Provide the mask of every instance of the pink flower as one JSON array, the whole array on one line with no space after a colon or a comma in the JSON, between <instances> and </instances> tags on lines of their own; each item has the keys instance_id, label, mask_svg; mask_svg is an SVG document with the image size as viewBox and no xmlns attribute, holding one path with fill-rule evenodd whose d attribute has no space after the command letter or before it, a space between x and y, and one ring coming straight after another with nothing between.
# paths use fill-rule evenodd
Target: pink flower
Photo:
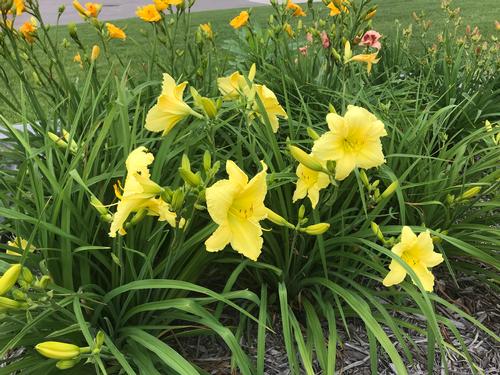
<instances>
[{"instance_id":1,"label":"pink flower","mask_svg":"<svg viewBox=\"0 0 500 375\"><path fill-rule=\"evenodd\" d=\"M325 31L322 31L321 35L320 35L322 43L323 48L325 48L325 49L330 47L330 41L328 35Z\"/></svg>"},{"instance_id":2,"label":"pink flower","mask_svg":"<svg viewBox=\"0 0 500 375\"><path fill-rule=\"evenodd\" d=\"M306 55L307 55L308 48L307 44L306 46L300 47L299 50L301 54L305 56Z\"/></svg>"},{"instance_id":3,"label":"pink flower","mask_svg":"<svg viewBox=\"0 0 500 375\"><path fill-rule=\"evenodd\" d=\"M360 43L358 44L362 45L372 47L378 50L382 49L381 48L381 44L379 40L381 38L381 34L380 34L374 30L369 30L364 34Z\"/></svg>"},{"instance_id":4,"label":"pink flower","mask_svg":"<svg viewBox=\"0 0 500 375\"><path fill-rule=\"evenodd\" d=\"M313 37L312 33L308 32L306 35L306 40L310 43L314 42L313 41Z\"/></svg>"}]
</instances>

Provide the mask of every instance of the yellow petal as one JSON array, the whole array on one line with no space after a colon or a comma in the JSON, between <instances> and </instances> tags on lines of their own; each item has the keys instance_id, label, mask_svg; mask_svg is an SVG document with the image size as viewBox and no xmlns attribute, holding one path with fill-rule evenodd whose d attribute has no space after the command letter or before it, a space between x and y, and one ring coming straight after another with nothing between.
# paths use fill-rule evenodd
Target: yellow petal
<instances>
[{"instance_id":1,"label":"yellow petal","mask_svg":"<svg viewBox=\"0 0 500 375\"><path fill-rule=\"evenodd\" d=\"M158 221L166 221L171 226L175 228L176 226L176 220L177 216L176 213L171 211L171 208L168 203L159 198L150 199L147 203L146 207L148 210L148 216L159 216Z\"/></svg>"},{"instance_id":2,"label":"yellow petal","mask_svg":"<svg viewBox=\"0 0 500 375\"><path fill-rule=\"evenodd\" d=\"M404 226L402 229L401 237L401 241L402 243L411 245L412 244L417 240L417 237L413 231L409 226Z\"/></svg>"},{"instance_id":3,"label":"yellow petal","mask_svg":"<svg viewBox=\"0 0 500 375\"><path fill-rule=\"evenodd\" d=\"M341 159L337 160L336 164L335 173L335 179L341 181L348 177L351 172L355 169L356 165L356 161L353 156L349 155L343 155L345 156Z\"/></svg>"},{"instance_id":4,"label":"yellow petal","mask_svg":"<svg viewBox=\"0 0 500 375\"><path fill-rule=\"evenodd\" d=\"M434 275L422 264L418 264L412 267L413 270L416 274L423 286L425 291L431 292L433 291L434 283ZM413 282L416 284L414 280Z\"/></svg>"},{"instance_id":5,"label":"yellow petal","mask_svg":"<svg viewBox=\"0 0 500 375\"><path fill-rule=\"evenodd\" d=\"M260 254L263 246L262 231L259 223L243 219L234 215L229 215L228 224L232 234L231 245L233 249L250 259L256 261Z\"/></svg>"},{"instance_id":6,"label":"yellow petal","mask_svg":"<svg viewBox=\"0 0 500 375\"><path fill-rule=\"evenodd\" d=\"M221 225L227 221L227 218L229 209L233 203L234 197L237 191L237 187L230 180L222 180L217 182L206 190L207 209L213 221L218 224Z\"/></svg>"},{"instance_id":7,"label":"yellow petal","mask_svg":"<svg viewBox=\"0 0 500 375\"><path fill-rule=\"evenodd\" d=\"M335 113L329 113L326 118L327 123L330 130L333 131L337 130L342 129L345 127L345 122L344 118Z\"/></svg>"},{"instance_id":8,"label":"yellow petal","mask_svg":"<svg viewBox=\"0 0 500 375\"><path fill-rule=\"evenodd\" d=\"M226 163L226 171L229 176L229 179L232 183L241 185L242 187L247 184L248 180L247 176L232 160L228 160Z\"/></svg>"},{"instance_id":9,"label":"yellow petal","mask_svg":"<svg viewBox=\"0 0 500 375\"><path fill-rule=\"evenodd\" d=\"M298 179L296 184L296 188L293 196L292 201L295 202L300 199L303 199L307 194L308 190L308 186L302 179Z\"/></svg>"},{"instance_id":10,"label":"yellow petal","mask_svg":"<svg viewBox=\"0 0 500 375\"><path fill-rule=\"evenodd\" d=\"M386 276L383 281L383 285L387 287L401 283L404 279L405 278L407 273L403 267L398 261L394 259L391 263L389 267L390 271Z\"/></svg>"},{"instance_id":11,"label":"yellow petal","mask_svg":"<svg viewBox=\"0 0 500 375\"><path fill-rule=\"evenodd\" d=\"M312 153L317 157L322 160L333 160L344 157L344 150L339 143L337 138L331 131L323 134L320 138L315 141L312 149Z\"/></svg>"},{"instance_id":12,"label":"yellow petal","mask_svg":"<svg viewBox=\"0 0 500 375\"><path fill-rule=\"evenodd\" d=\"M164 131L169 118L168 114L164 112L158 104L157 104L151 108L147 115L145 125L146 129L155 132L159 132Z\"/></svg>"},{"instance_id":13,"label":"yellow petal","mask_svg":"<svg viewBox=\"0 0 500 375\"><path fill-rule=\"evenodd\" d=\"M147 199L139 198L125 198L118 203L116 212L113 216L113 220L110 229L109 236L113 238L116 237L116 233L118 232L121 234L125 232L124 228L124 224L127 219L132 212L137 212L141 208L142 208L147 201Z\"/></svg>"},{"instance_id":14,"label":"yellow petal","mask_svg":"<svg viewBox=\"0 0 500 375\"><path fill-rule=\"evenodd\" d=\"M230 243L232 236L231 232L228 226L225 224L219 226L214 232L205 242L206 250L210 252L214 252L222 250L227 245Z\"/></svg>"}]
</instances>

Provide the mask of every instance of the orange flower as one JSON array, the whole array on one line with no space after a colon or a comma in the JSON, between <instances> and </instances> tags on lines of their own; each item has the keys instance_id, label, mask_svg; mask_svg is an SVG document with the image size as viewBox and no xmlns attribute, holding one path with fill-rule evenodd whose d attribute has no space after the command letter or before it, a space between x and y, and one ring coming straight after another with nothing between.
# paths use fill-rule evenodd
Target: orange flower
<instances>
[{"instance_id":1,"label":"orange flower","mask_svg":"<svg viewBox=\"0 0 500 375\"><path fill-rule=\"evenodd\" d=\"M348 9L347 5L351 5L350 1L348 0L332 0L335 6L345 13L349 13L349 9Z\"/></svg>"},{"instance_id":2,"label":"orange flower","mask_svg":"<svg viewBox=\"0 0 500 375\"><path fill-rule=\"evenodd\" d=\"M302 16L306 16L306 14L303 10L299 5L293 3L292 0L288 0L287 7L285 8L293 10L293 16L297 16L295 17Z\"/></svg>"},{"instance_id":3,"label":"orange flower","mask_svg":"<svg viewBox=\"0 0 500 375\"><path fill-rule=\"evenodd\" d=\"M96 18L99 14L102 8L102 4L94 3L90 3L90 2L85 4L86 10L87 8L87 13L89 17L93 17Z\"/></svg>"},{"instance_id":4,"label":"orange flower","mask_svg":"<svg viewBox=\"0 0 500 375\"><path fill-rule=\"evenodd\" d=\"M168 0L153 0L155 6L158 11L160 12L168 8L169 4Z\"/></svg>"},{"instance_id":5,"label":"orange flower","mask_svg":"<svg viewBox=\"0 0 500 375\"><path fill-rule=\"evenodd\" d=\"M330 16L335 16L341 13L340 9L336 7L336 5L332 2L330 2L327 6L330 10Z\"/></svg>"},{"instance_id":6,"label":"orange flower","mask_svg":"<svg viewBox=\"0 0 500 375\"><path fill-rule=\"evenodd\" d=\"M244 26L248 23L249 19L249 13L246 11L242 11L241 13L230 21L230 27L231 25L234 29L238 29Z\"/></svg>"},{"instance_id":7,"label":"orange flower","mask_svg":"<svg viewBox=\"0 0 500 375\"><path fill-rule=\"evenodd\" d=\"M25 11L25 7L24 0L14 0L14 3L16 11L16 15L20 15Z\"/></svg>"},{"instance_id":8,"label":"orange flower","mask_svg":"<svg viewBox=\"0 0 500 375\"><path fill-rule=\"evenodd\" d=\"M120 39L124 40L126 39L126 35L124 31L120 28L110 23L106 23L105 25L107 29L109 36L112 39Z\"/></svg>"},{"instance_id":9,"label":"orange flower","mask_svg":"<svg viewBox=\"0 0 500 375\"><path fill-rule=\"evenodd\" d=\"M152 5L148 5L141 7L137 8L136 15L141 19L144 21L149 22L157 22L161 20L161 16L160 14L155 6L155 5L150 4Z\"/></svg>"},{"instance_id":10,"label":"orange flower","mask_svg":"<svg viewBox=\"0 0 500 375\"><path fill-rule=\"evenodd\" d=\"M37 26L36 20L33 17L31 20L24 23L19 29L19 31L27 42L32 43L34 42L34 38L36 34Z\"/></svg>"}]
</instances>

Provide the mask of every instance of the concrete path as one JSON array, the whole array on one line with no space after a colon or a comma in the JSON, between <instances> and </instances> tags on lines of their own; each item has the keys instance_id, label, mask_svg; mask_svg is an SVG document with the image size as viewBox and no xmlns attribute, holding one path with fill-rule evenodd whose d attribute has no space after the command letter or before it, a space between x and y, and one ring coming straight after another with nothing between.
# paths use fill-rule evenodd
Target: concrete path
<instances>
[{"instance_id":1,"label":"concrete path","mask_svg":"<svg viewBox=\"0 0 500 375\"><path fill-rule=\"evenodd\" d=\"M135 13L138 6L152 3L148 0L93 0L104 5L99 18L103 20L110 20L130 18L135 17ZM65 24L73 22L82 22L82 20L72 5L72 0L39 0L40 8L44 17L44 21L53 25L57 20L57 13L59 6L65 4L66 10L61 18L60 23ZM269 5L270 0L197 0L192 11L205 11L210 10L252 7L265 5ZM83 4L89 0L79 0Z\"/></svg>"}]
</instances>

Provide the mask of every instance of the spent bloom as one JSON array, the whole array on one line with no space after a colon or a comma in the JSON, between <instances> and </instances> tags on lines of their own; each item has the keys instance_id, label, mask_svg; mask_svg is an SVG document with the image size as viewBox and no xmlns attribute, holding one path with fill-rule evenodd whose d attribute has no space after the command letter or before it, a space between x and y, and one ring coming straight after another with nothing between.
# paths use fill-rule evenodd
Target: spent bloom
<instances>
[{"instance_id":1,"label":"spent bloom","mask_svg":"<svg viewBox=\"0 0 500 375\"><path fill-rule=\"evenodd\" d=\"M184 101L183 94L188 82L185 82L177 85L174 79L169 74L165 73L163 76L163 84L162 91L157 100L157 104L151 108L147 115L145 125L146 129L155 132L162 132L165 137L179 122L190 115L200 117L200 115L193 110Z\"/></svg>"},{"instance_id":2,"label":"spent bloom","mask_svg":"<svg viewBox=\"0 0 500 375\"><path fill-rule=\"evenodd\" d=\"M327 120L329 131L316 140L312 150L314 155L321 160L332 160L336 162L335 177L336 180L344 180L356 168L361 168L368 169L382 165L385 161L380 138L387 135L384 124L366 109L357 106L349 105L347 111L343 117L333 113L327 114Z\"/></svg>"},{"instance_id":3,"label":"spent bloom","mask_svg":"<svg viewBox=\"0 0 500 375\"><path fill-rule=\"evenodd\" d=\"M141 7L138 7L136 13L137 16L142 20L146 22L157 22L161 20L161 15L155 6L155 5L152 4Z\"/></svg>"},{"instance_id":4,"label":"spent bloom","mask_svg":"<svg viewBox=\"0 0 500 375\"><path fill-rule=\"evenodd\" d=\"M113 217L109 234L112 237L116 237L117 232L122 235L126 234L124 227L125 222L130 214L134 212L144 211L151 216L158 216L160 221L167 221L172 227L176 227L176 214L170 210L170 205L159 197L164 190L157 184L150 179L150 174L148 166L154 161L153 153L149 153L145 147L139 147L130 153L126 161L127 175L123 189L123 193L120 193L118 187L115 186L115 192L120 201L117 206L117 210Z\"/></svg>"},{"instance_id":5,"label":"spent bloom","mask_svg":"<svg viewBox=\"0 0 500 375\"><path fill-rule=\"evenodd\" d=\"M229 243L234 250L255 261L259 256L262 250L263 242L260 221L267 217L267 210L264 204L264 200L267 193L266 172L268 167L263 163L263 170L256 175L249 181L247 176L232 160L226 161L226 170L229 178L217 182L206 190L207 209L212 219L219 226L205 242L207 252L221 251Z\"/></svg>"},{"instance_id":6,"label":"spent bloom","mask_svg":"<svg viewBox=\"0 0 500 375\"><path fill-rule=\"evenodd\" d=\"M119 39L124 40L126 39L126 35L124 31L120 28L110 23L106 23L105 25L107 29L109 37L112 39Z\"/></svg>"},{"instance_id":7,"label":"spent bloom","mask_svg":"<svg viewBox=\"0 0 500 375\"><path fill-rule=\"evenodd\" d=\"M381 34L374 30L369 30L364 34L360 43L358 44L365 46L372 47L378 50L382 49L381 48L380 37L381 39Z\"/></svg>"},{"instance_id":8,"label":"spent bloom","mask_svg":"<svg viewBox=\"0 0 500 375\"><path fill-rule=\"evenodd\" d=\"M279 123L278 116L284 119L288 118L287 114L283 108L280 104L276 96L273 91L272 91L264 85L260 85L256 84L254 87L257 94L259 98L262 103L263 108L268 118L272 128L273 132L276 133L279 127ZM263 116L259 103L255 101L253 108L255 112L258 117L262 118Z\"/></svg>"},{"instance_id":9,"label":"spent bloom","mask_svg":"<svg viewBox=\"0 0 500 375\"><path fill-rule=\"evenodd\" d=\"M293 11L292 15L297 17L300 16L306 16L306 14L300 6L292 2L292 0L288 0L286 8L289 9L291 9Z\"/></svg>"},{"instance_id":10,"label":"spent bloom","mask_svg":"<svg viewBox=\"0 0 500 375\"><path fill-rule=\"evenodd\" d=\"M415 273L426 291L432 292L434 285L434 276L429 268L437 266L444 260L441 254L434 252L434 245L429 231L421 233L417 236L410 227L404 226L402 230L401 241L392 248L392 252L401 258ZM398 260L393 259L389 266L390 271L383 281L383 285L388 287L402 282L406 276L407 272Z\"/></svg>"},{"instance_id":11,"label":"spent bloom","mask_svg":"<svg viewBox=\"0 0 500 375\"><path fill-rule=\"evenodd\" d=\"M234 29L238 29L244 26L248 23L249 19L249 13L246 11L242 11L239 15L234 18L230 21L230 26L234 28Z\"/></svg>"},{"instance_id":12,"label":"spent bloom","mask_svg":"<svg viewBox=\"0 0 500 375\"><path fill-rule=\"evenodd\" d=\"M359 62L363 62L367 64L367 72L370 73L372 68L372 65L378 63L379 59L381 58L377 58L378 51L377 53L365 54L359 54L351 57L348 61L348 62L353 61Z\"/></svg>"},{"instance_id":13,"label":"spent bloom","mask_svg":"<svg viewBox=\"0 0 500 375\"><path fill-rule=\"evenodd\" d=\"M322 31L320 35L321 40L323 48L327 49L328 48L330 47L330 40L327 33L324 31Z\"/></svg>"},{"instance_id":14,"label":"spent bloom","mask_svg":"<svg viewBox=\"0 0 500 375\"><path fill-rule=\"evenodd\" d=\"M11 241L7 241L7 245L14 248L18 248L21 252L17 252L10 250L6 250L6 254L11 255L20 256L27 248L29 252L33 252L36 250L35 246L31 245L30 244L29 249L28 248L28 241L20 237L16 237Z\"/></svg>"},{"instance_id":15,"label":"spent bloom","mask_svg":"<svg viewBox=\"0 0 500 375\"><path fill-rule=\"evenodd\" d=\"M299 51L302 55L306 56L307 55L308 47L306 44L305 46L301 47L299 47Z\"/></svg>"}]
</instances>

